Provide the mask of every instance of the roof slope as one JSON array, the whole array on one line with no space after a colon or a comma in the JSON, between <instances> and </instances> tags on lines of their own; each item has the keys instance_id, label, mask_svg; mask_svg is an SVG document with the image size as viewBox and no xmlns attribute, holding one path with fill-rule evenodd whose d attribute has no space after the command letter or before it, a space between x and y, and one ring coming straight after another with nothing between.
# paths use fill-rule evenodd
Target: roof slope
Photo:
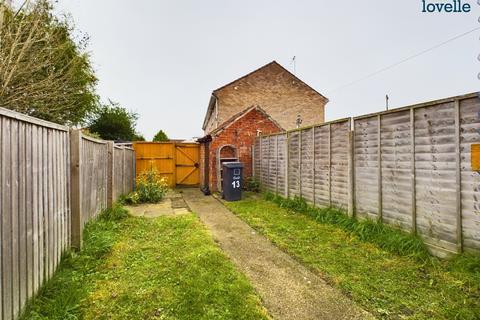
<instances>
[{"instance_id":1,"label":"roof slope","mask_svg":"<svg viewBox=\"0 0 480 320\"><path fill-rule=\"evenodd\" d=\"M330 100L326 97L310 86L304 82L284 67L274 60L274 61L262 66L259 68L241 77L236 79L231 82L224 85L214 90L213 91L211 96L206 114L203 122L202 129L206 129L207 122L210 116L213 111L217 97L217 93L228 87L233 85L240 81L266 69L273 65L280 67L281 69L299 82L304 85L318 95L323 99L324 99L326 103Z\"/></svg>"},{"instance_id":2,"label":"roof slope","mask_svg":"<svg viewBox=\"0 0 480 320\"><path fill-rule=\"evenodd\" d=\"M274 60L274 61L271 62L241 77L236 79L231 82L224 85L218 88L213 91L214 94L224 89L229 86L233 85L239 81L246 78L271 66L271 65L275 65L279 67L289 74L298 81L306 86L320 96L328 102L328 98L327 98L316 90L304 82L295 75L292 73L287 69Z\"/></svg>"},{"instance_id":3,"label":"roof slope","mask_svg":"<svg viewBox=\"0 0 480 320\"><path fill-rule=\"evenodd\" d=\"M236 114L228 119L224 122L217 128L213 130L208 134L210 135L214 135L219 132L225 129L238 120L252 111L255 110L259 112L264 115L267 119L273 122L279 129L284 130L278 122L276 121L270 116L259 106L253 106L248 108L247 108Z\"/></svg>"}]
</instances>

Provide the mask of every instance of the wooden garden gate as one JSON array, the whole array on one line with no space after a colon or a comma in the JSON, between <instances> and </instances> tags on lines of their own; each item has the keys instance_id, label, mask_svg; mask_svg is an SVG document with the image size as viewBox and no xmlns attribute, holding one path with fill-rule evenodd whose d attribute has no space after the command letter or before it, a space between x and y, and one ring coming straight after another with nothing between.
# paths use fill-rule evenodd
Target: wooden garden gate
<instances>
[{"instance_id":1,"label":"wooden garden gate","mask_svg":"<svg viewBox=\"0 0 480 320\"><path fill-rule=\"evenodd\" d=\"M166 178L170 186L183 185L194 186L199 184L200 176L199 165L200 149L198 143L185 143L163 142L135 142L133 146L136 154L136 171L137 175L145 170L152 168L156 169L162 177Z\"/></svg>"}]
</instances>

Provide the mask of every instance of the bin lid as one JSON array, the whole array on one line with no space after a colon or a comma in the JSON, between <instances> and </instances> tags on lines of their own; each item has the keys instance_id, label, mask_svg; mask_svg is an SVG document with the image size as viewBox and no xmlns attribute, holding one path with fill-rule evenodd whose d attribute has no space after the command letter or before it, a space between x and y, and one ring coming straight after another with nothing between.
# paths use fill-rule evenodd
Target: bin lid
<instances>
[{"instance_id":1,"label":"bin lid","mask_svg":"<svg viewBox=\"0 0 480 320\"><path fill-rule=\"evenodd\" d=\"M243 168L244 166L245 165L241 162L224 162L221 164L225 167L230 168Z\"/></svg>"}]
</instances>

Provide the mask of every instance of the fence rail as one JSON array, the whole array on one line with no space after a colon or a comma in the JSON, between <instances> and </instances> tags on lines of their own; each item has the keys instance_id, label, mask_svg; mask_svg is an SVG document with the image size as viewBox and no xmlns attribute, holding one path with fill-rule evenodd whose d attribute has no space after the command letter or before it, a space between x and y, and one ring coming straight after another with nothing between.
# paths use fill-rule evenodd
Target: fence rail
<instances>
[{"instance_id":1,"label":"fence rail","mask_svg":"<svg viewBox=\"0 0 480 320\"><path fill-rule=\"evenodd\" d=\"M108 194L114 192L108 183L109 174L108 151L109 143L83 136L79 130L71 130L67 127L23 115L0 107L0 313L0 319L16 319L27 300L35 294L43 283L51 278L60 261L62 254L72 246L79 248L83 224L98 214L108 203ZM134 150L127 148L121 148L116 152L124 155L126 160L115 174L122 185L118 192L128 192L133 189L134 169Z\"/></svg>"},{"instance_id":2,"label":"fence rail","mask_svg":"<svg viewBox=\"0 0 480 320\"><path fill-rule=\"evenodd\" d=\"M480 144L480 98L475 93L362 116L309 127L274 135L258 137L254 146L254 171L262 186L266 189L286 197L299 196L317 206L332 206L347 210L349 215L377 219L405 230L419 234L436 254L442 256L449 252L480 251L480 173L471 169L471 145Z\"/></svg>"}]
</instances>

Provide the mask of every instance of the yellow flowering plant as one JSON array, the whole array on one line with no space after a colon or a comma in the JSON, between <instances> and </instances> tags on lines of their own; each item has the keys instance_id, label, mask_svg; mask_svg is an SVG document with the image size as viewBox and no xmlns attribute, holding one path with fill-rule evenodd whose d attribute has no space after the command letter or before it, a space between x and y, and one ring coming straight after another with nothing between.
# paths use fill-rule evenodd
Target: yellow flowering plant
<instances>
[{"instance_id":1,"label":"yellow flowering plant","mask_svg":"<svg viewBox=\"0 0 480 320\"><path fill-rule=\"evenodd\" d=\"M128 195L122 200L127 204L150 203L156 203L162 200L168 190L168 184L166 178L162 178L156 170L152 168L144 171L139 174L136 179L136 190Z\"/></svg>"}]
</instances>

